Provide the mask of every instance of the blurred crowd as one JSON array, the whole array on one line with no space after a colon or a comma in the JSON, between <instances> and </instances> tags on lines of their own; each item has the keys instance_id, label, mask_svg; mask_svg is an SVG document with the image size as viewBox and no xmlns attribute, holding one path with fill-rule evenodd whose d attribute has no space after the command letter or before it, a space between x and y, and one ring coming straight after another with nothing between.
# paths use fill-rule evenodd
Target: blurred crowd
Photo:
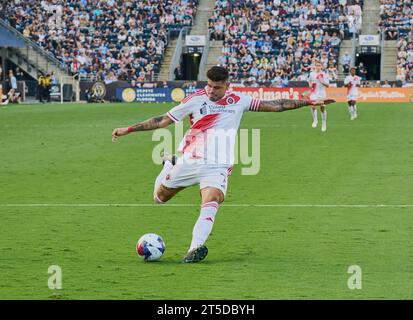
<instances>
[{"instance_id":1,"label":"blurred crowd","mask_svg":"<svg viewBox=\"0 0 413 320\"><path fill-rule=\"evenodd\" d=\"M308 0L303 1L279 0L217 0L215 4L215 11L209 22L212 40L223 40L224 44L221 55L218 60L219 65L228 67L232 80L246 82L250 85L257 85L270 81L274 87L286 86L290 80L307 80L313 60L319 58L333 83L338 77L339 50L341 41L350 37L361 29L362 21L362 2L358 0L351 2L344 0Z\"/></svg>"},{"instance_id":2,"label":"blurred crowd","mask_svg":"<svg viewBox=\"0 0 413 320\"><path fill-rule=\"evenodd\" d=\"M380 11L380 22L379 26L383 29L385 38L387 40L397 40L398 53L397 66L396 72L397 70L396 80L406 83L406 81L413 81L413 4L412 0L381 0Z\"/></svg>"},{"instance_id":3,"label":"blurred crowd","mask_svg":"<svg viewBox=\"0 0 413 320\"><path fill-rule=\"evenodd\" d=\"M55 56L73 74L78 74L82 77L92 77L103 80L107 83L118 80L152 81L159 70L165 48L168 44L168 30L179 30L184 26L191 26L196 12L198 0L69 0L65 1L53 0L9 0L0 2L0 17L27 37Z\"/></svg>"}]
</instances>

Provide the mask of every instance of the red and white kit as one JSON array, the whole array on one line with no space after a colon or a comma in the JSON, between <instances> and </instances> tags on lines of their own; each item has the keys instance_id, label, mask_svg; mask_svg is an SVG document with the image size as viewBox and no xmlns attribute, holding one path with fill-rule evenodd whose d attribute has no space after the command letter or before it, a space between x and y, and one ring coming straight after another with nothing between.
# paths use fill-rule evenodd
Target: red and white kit
<instances>
[{"instance_id":1,"label":"red and white kit","mask_svg":"<svg viewBox=\"0 0 413 320\"><path fill-rule=\"evenodd\" d=\"M356 101L358 96L358 87L356 86L360 85L361 81L361 78L355 75L356 76L347 75L344 81L345 86L349 85L350 84L351 85L347 87L347 101Z\"/></svg>"},{"instance_id":2,"label":"red and white kit","mask_svg":"<svg viewBox=\"0 0 413 320\"><path fill-rule=\"evenodd\" d=\"M237 133L244 111L258 111L261 105L260 101L249 96L228 91L224 97L218 101L213 102L209 100L205 88L187 97L177 106L171 109L167 114L173 122L180 122L188 115L191 127L184 137L178 150L183 153L177 163L161 184L171 188L185 187L200 183L200 189L207 187L215 187L226 193L228 177L231 173L234 162L234 151Z\"/></svg>"},{"instance_id":3,"label":"red and white kit","mask_svg":"<svg viewBox=\"0 0 413 320\"><path fill-rule=\"evenodd\" d=\"M309 78L310 83L311 87L311 92L310 99L314 101L315 100L325 100L327 96L326 92L326 88L321 82L321 81L324 83L329 84L329 79L328 75L324 72L311 72Z\"/></svg>"}]
</instances>

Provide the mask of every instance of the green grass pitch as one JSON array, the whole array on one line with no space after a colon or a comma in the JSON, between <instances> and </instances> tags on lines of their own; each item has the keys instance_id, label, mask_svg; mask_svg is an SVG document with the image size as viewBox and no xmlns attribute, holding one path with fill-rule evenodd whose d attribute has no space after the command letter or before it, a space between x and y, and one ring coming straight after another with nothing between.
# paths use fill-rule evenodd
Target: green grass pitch
<instances>
[{"instance_id":1,"label":"green grass pitch","mask_svg":"<svg viewBox=\"0 0 413 320\"><path fill-rule=\"evenodd\" d=\"M189 246L193 226L199 214L199 187L187 189L165 206L152 206L153 182L161 168L152 162L152 149L158 142L151 141L152 132L136 133L111 143L112 128L128 125L168 111L170 105L105 104L101 105L69 104L7 106L0 109L0 299L413 299L413 275L413 104L359 104L359 119L351 122L345 104L337 103L328 107L328 132L311 128L311 115L308 109L271 114L246 113L240 128L259 128L261 132L261 170L257 176L242 176L240 165L234 168L226 200L219 210L213 232L208 242L210 253L203 263L188 265L179 262ZM156 263L144 263L135 254L135 243L140 236L148 231L162 235L166 243L166 255ZM47 285L49 265L59 265L62 270L62 290L50 290ZM359 265L362 271L362 289L349 290L347 283L350 276L347 272L350 265ZM150 206L99 206L99 204L141 204Z\"/></svg>"}]
</instances>

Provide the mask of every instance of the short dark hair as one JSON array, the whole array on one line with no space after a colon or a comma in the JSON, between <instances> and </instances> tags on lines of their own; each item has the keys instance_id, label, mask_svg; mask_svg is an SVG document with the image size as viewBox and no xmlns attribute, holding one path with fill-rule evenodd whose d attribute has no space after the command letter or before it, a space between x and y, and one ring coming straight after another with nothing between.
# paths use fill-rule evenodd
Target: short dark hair
<instances>
[{"instance_id":1,"label":"short dark hair","mask_svg":"<svg viewBox=\"0 0 413 320\"><path fill-rule=\"evenodd\" d=\"M227 81L229 78L229 74L226 68L219 66L214 66L208 70L207 74L207 78L213 81L219 82L220 81Z\"/></svg>"}]
</instances>

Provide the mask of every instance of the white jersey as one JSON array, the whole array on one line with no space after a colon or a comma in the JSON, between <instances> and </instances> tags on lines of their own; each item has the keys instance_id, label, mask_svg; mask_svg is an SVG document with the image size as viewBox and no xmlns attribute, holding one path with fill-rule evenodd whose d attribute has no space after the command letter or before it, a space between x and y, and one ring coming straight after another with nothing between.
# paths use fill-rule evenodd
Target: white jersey
<instances>
[{"instance_id":1,"label":"white jersey","mask_svg":"<svg viewBox=\"0 0 413 320\"><path fill-rule=\"evenodd\" d=\"M200 163L231 166L234 162L234 156L235 140L241 119L245 111L258 111L261 105L261 101L243 94L227 91L226 95L218 101L214 102L210 101L204 88L195 92L187 97L177 106L171 109L167 114L174 122L178 122L188 115L191 127L185 136L178 150L183 153L183 158L186 159L196 160Z\"/></svg>"},{"instance_id":2,"label":"white jersey","mask_svg":"<svg viewBox=\"0 0 413 320\"><path fill-rule=\"evenodd\" d=\"M309 78L310 83L311 87L311 94L310 99L313 100L322 100L326 99L326 88L321 82L321 81L324 83L329 84L329 78L326 72L311 72Z\"/></svg>"},{"instance_id":3,"label":"white jersey","mask_svg":"<svg viewBox=\"0 0 413 320\"><path fill-rule=\"evenodd\" d=\"M360 85L361 81L361 78L355 75L355 76L348 75L345 79L344 82L344 84L347 88L347 98L349 101L352 100L356 100L358 95L358 87L356 86Z\"/></svg>"}]
</instances>

